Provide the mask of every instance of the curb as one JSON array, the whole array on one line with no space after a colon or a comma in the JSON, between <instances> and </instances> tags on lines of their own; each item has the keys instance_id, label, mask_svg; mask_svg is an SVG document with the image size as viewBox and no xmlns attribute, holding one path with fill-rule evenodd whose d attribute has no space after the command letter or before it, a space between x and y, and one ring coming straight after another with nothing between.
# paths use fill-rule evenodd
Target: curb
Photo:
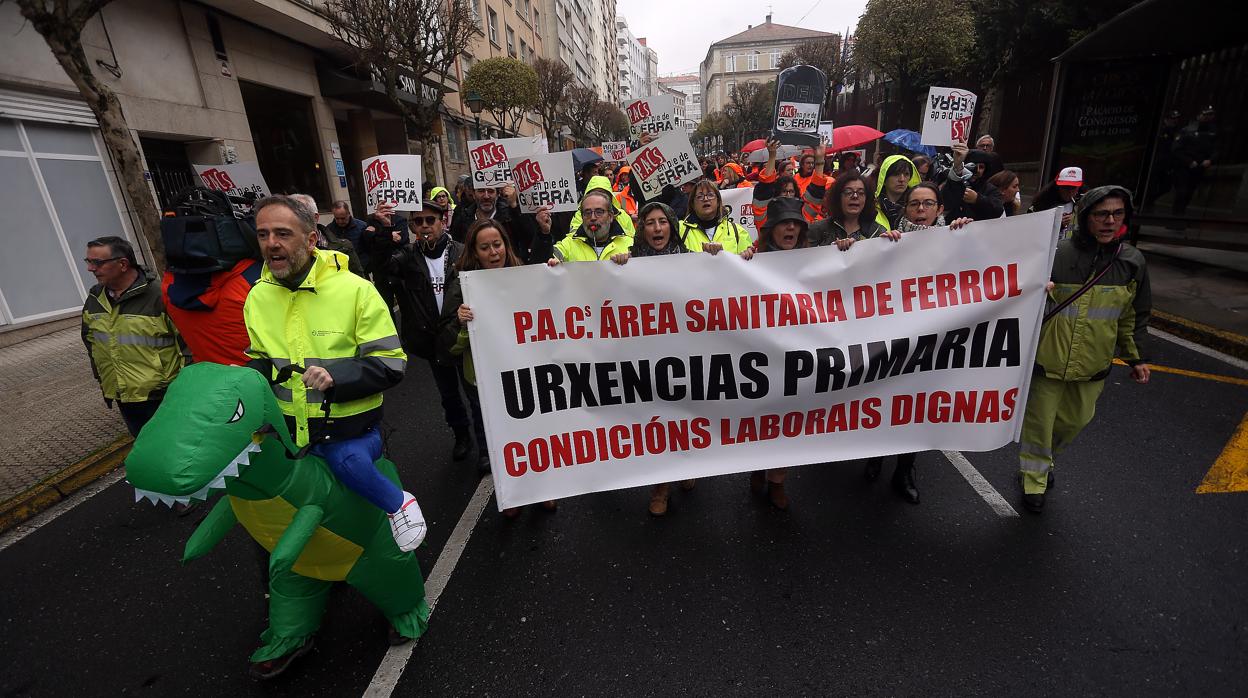
<instances>
[{"instance_id":1,"label":"curb","mask_svg":"<svg viewBox=\"0 0 1248 698\"><path fill-rule=\"evenodd\" d=\"M87 486L122 465L132 445L132 439L127 435L118 438L89 456L40 482L13 498L0 504L0 533L20 525L51 506L65 499L75 492Z\"/></svg>"},{"instance_id":2,"label":"curb","mask_svg":"<svg viewBox=\"0 0 1248 698\"><path fill-rule=\"evenodd\" d=\"M1154 309L1150 319L1150 325L1159 329L1237 358L1248 360L1248 337L1197 322L1175 315Z\"/></svg>"}]
</instances>

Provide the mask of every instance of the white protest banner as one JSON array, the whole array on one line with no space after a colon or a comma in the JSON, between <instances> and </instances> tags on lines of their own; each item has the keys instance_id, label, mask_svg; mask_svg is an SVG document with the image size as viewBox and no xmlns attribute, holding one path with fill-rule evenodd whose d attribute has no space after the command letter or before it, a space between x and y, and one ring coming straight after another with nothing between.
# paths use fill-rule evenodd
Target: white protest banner
<instances>
[{"instance_id":1,"label":"white protest banner","mask_svg":"<svg viewBox=\"0 0 1248 698\"><path fill-rule=\"evenodd\" d=\"M698 179L702 173L696 154L686 134L682 131L662 136L630 154L627 158L632 174L639 181L645 199L651 199L658 195L667 184L675 186Z\"/></svg>"},{"instance_id":2,"label":"white protest banner","mask_svg":"<svg viewBox=\"0 0 1248 698\"><path fill-rule=\"evenodd\" d=\"M959 231L937 228L907 234L898 242L867 239L845 252L825 247L757 254L747 261L736 255L678 255L634 259L625 265L578 263L465 272L465 302L473 308L470 338L500 508L600 491L737 472L929 450L991 451L1019 437L1060 214L1054 211L972 223Z\"/></svg>"},{"instance_id":3,"label":"white protest banner","mask_svg":"<svg viewBox=\"0 0 1248 698\"><path fill-rule=\"evenodd\" d=\"M382 155L363 160L362 164L366 193L366 202L367 214L375 212L379 204L388 202L393 204L396 210L414 211L423 208L421 199L423 183L420 155Z\"/></svg>"},{"instance_id":4,"label":"white protest banner","mask_svg":"<svg viewBox=\"0 0 1248 698\"><path fill-rule=\"evenodd\" d=\"M720 191L724 206L729 209L732 220L749 232L751 239L756 241L758 237L758 232L755 224L753 206L753 199L754 187L736 188Z\"/></svg>"},{"instance_id":5,"label":"white protest banner","mask_svg":"<svg viewBox=\"0 0 1248 698\"><path fill-rule=\"evenodd\" d=\"M602 145L602 153L604 160L611 161L621 161L625 160L630 151L627 142L620 141L614 142L604 142Z\"/></svg>"},{"instance_id":6,"label":"white protest banner","mask_svg":"<svg viewBox=\"0 0 1248 698\"><path fill-rule=\"evenodd\" d=\"M572 155L570 151L561 153L530 155L515 163L512 173L516 186L521 210L525 213L536 213L539 208L546 207L553 213L577 210L578 203Z\"/></svg>"},{"instance_id":7,"label":"white protest banner","mask_svg":"<svg viewBox=\"0 0 1248 698\"><path fill-rule=\"evenodd\" d=\"M531 137L510 138L469 141L470 167L473 188L496 188L513 183L511 176L512 165L520 158L530 155L547 152L547 143L544 136L539 134Z\"/></svg>"},{"instance_id":8,"label":"white protest banner","mask_svg":"<svg viewBox=\"0 0 1248 698\"><path fill-rule=\"evenodd\" d=\"M225 165L191 165L206 188L224 193L230 196L242 197L253 193L257 199L269 196L270 191L260 171L257 163L250 162Z\"/></svg>"},{"instance_id":9,"label":"white protest banner","mask_svg":"<svg viewBox=\"0 0 1248 698\"><path fill-rule=\"evenodd\" d=\"M630 133L633 139L639 139L642 134L648 133L654 135L677 131L678 122L674 106L674 97L670 95L654 95L631 101L625 105L625 111L630 123Z\"/></svg>"},{"instance_id":10,"label":"white protest banner","mask_svg":"<svg viewBox=\"0 0 1248 698\"><path fill-rule=\"evenodd\" d=\"M921 135L921 145L950 146L957 142L966 142L969 137L971 122L977 101L976 95L965 90L937 87L930 87L924 107L924 118Z\"/></svg>"}]
</instances>

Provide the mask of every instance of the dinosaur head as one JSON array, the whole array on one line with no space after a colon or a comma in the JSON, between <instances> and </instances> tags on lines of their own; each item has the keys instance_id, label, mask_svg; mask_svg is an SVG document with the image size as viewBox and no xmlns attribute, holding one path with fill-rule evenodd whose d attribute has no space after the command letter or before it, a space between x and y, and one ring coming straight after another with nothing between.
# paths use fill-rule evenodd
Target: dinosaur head
<instances>
[{"instance_id":1,"label":"dinosaur head","mask_svg":"<svg viewBox=\"0 0 1248 698\"><path fill-rule=\"evenodd\" d=\"M136 488L136 501L145 497L154 502L186 503L193 499L205 500L214 490L225 489L225 477L237 477L248 468L251 453L260 451L258 432L270 424L284 436L285 426L266 380L260 373L249 368L208 363L197 363L184 368L171 384L155 416L145 425L125 463L128 481Z\"/></svg>"}]
</instances>

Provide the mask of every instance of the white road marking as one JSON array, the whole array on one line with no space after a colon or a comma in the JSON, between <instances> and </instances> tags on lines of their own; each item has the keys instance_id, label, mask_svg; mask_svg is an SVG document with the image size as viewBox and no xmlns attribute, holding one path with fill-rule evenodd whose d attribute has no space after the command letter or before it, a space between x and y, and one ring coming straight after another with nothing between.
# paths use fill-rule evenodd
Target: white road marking
<instances>
[{"instance_id":1,"label":"white road marking","mask_svg":"<svg viewBox=\"0 0 1248 698\"><path fill-rule=\"evenodd\" d=\"M492 477L485 477L481 481L438 558L426 582L426 595L431 617L441 594L444 590L494 489ZM418 640L388 649L363 696L371 698L386 698L393 692L413 652Z\"/></svg>"},{"instance_id":2,"label":"white road marking","mask_svg":"<svg viewBox=\"0 0 1248 698\"><path fill-rule=\"evenodd\" d=\"M83 488L22 524L17 526L0 536L0 552L50 523L57 518L122 479L125 473L124 468L119 468Z\"/></svg>"},{"instance_id":3,"label":"white road marking","mask_svg":"<svg viewBox=\"0 0 1248 698\"><path fill-rule=\"evenodd\" d=\"M1234 357L1155 328L1148 327L1149 333L1193 351L1219 360L1241 369L1248 370L1248 361Z\"/></svg>"},{"instance_id":4,"label":"white road marking","mask_svg":"<svg viewBox=\"0 0 1248 698\"><path fill-rule=\"evenodd\" d=\"M997 514L1003 517L1019 517L1018 513L969 461L963 454L957 451L941 451L973 488L988 504Z\"/></svg>"}]
</instances>

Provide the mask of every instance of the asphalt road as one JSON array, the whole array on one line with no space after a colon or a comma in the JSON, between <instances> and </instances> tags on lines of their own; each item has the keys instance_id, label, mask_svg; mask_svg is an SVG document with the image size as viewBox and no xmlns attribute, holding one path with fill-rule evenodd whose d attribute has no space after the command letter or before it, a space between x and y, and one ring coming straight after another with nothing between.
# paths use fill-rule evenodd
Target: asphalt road
<instances>
[{"instance_id":1,"label":"asphalt road","mask_svg":"<svg viewBox=\"0 0 1248 698\"><path fill-rule=\"evenodd\" d=\"M867 484L857 462L802 467L790 475L791 509L781 514L750 495L744 474L701 481L691 493L676 491L666 518L650 518L642 488L567 499L553 515L532 506L513 522L487 506L393 694L397 696L576 695L1034 695L1233 696L1248 686L1247 493L1195 495L1196 488L1248 411L1248 386L1155 372L1152 385L1136 387L1121 368L1111 376L1096 420L1059 460L1059 483L1041 517L1017 506L1016 447L964 455L1022 515L1006 518L993 511L940 452L920 455L922 505L913 507L892 496L885 477ZM265 624L260 568L251 542L238 529L209 556L184 567L177 559L200 514L179 518L134 499L129 486L118 482L0 553L0 695L360 695L387 651L384 619L352 590L337 589L314 651L272 684L258 685L246 679L246 660ZM455 464L428 370L416 363L416 372L387 399L391 450L409 489L418 493L432 530L418 557L428 575L478 483L471 462ZM1156 364L1244 379L1247 371L1158 339L1154 342Z\"/></svg>"}]
</instances>

